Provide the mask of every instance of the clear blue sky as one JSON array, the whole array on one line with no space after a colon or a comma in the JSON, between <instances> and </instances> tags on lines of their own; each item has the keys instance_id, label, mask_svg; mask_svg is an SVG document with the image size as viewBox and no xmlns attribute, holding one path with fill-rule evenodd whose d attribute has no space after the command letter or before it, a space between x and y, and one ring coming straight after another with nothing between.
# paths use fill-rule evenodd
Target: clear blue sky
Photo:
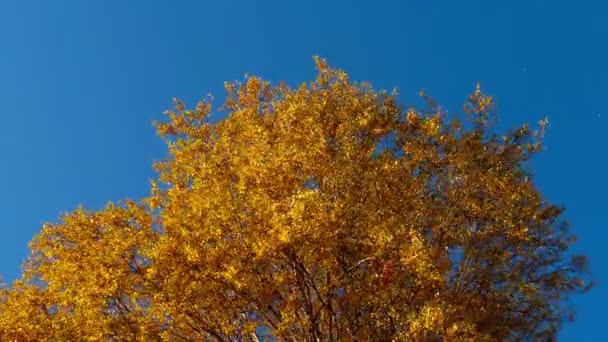
<instances>
[{"instance_id":1,"label":"clear blue sky","mask_svg":"<svg viewBox=\"0 0 608 342\"><path fill-rule=\"evenodd\" d=\"M355 79L371 81L377 88L399 87L405 102L417 102L416 91L423 88L454 112L478 80L498 101L504 128L527 121L535 122L547 114L551 121L546 152L534 162L539 185L550 200L567 205L567 215L580 239L577 249L591 255L591 265L601 284L586 296L575 301L579 310L577 323L566 327L561 336L563 341L598 340L605 335L604 316L608 293L604 285L608 265L605 254L608 237L606 210L608 152L605 134L608 127L608 108L604 105L608 92L607 4L602 1L406 1L132 1L46 1L6 0L0 1L0 137L1 169L0 273L7 279L14 279L27 252L27 243L45 221L55 221L59 214L80 204L97 209L110 200L142 197L148 193L148 179L154 176L150 163L165 156L164 145L155 135L151 122L162 117L162 111L171 107L171 97L179 97L191 104L211 92L221 97L223 81L237 79L247 72L273 80L302 81L315 77L311 55L320 54L334 65L348 70Z\"/></svg>"}]
</instances>

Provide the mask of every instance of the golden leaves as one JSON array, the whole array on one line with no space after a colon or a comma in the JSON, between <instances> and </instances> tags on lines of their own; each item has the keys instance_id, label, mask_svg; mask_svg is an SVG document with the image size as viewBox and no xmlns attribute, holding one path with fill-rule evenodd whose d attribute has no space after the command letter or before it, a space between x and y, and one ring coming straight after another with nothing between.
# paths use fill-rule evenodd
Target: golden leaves
<instances>
[{"instance_id":1,"label":"golden leaves","mask_svg":"<svg viewBox=\"0 0 608 342\"><path fill-rule=\"evenodd\" d=\"M408 111L406 115L406 122L410 125L412 126L416 124L418 120L419 116L417 112L414 110L412 109Z\"/></svg>"},{"instance_id":2,"label":"golden leaves","mask_svg":"<svg viewBox=\"0 0 608 342\"><path fill-rule=\"evenodd\" d=\"M151 194L139 203L126 202L93 212L80 208L54 224L45 225L33 241L23 280L4 290L0 302L0 339L35 340L206 340L247 339L263 324L278 340L421 340L441 337L447 340L497 340L551 334L561 316L556 309L569 294L587 289L587 273L566 257L572 238L560 222L561 210L546 203L523 170L526 162L539 148L546 121L540 121L541 135L524 126L500 137L491 132L489 122L494 109L493 99L476 88L464 107L475 125L470 130L456 118L445 118L434 102L423 94L431 110L399 108L394 95L374 91L369 84L351 82L345 72L331 68L324 59L315 57L318 78L293 90L284 84L273 86L257 77L246 77L244 82L225 83L227 118L210 124L211 100L200 101L192 111L177 99L166 123L156 123L159 134L169 143L169 158L156 165L159 179L151 181ZM516 318L523 308L528 311L526 321Z\"/></svg>"}]
</instances>

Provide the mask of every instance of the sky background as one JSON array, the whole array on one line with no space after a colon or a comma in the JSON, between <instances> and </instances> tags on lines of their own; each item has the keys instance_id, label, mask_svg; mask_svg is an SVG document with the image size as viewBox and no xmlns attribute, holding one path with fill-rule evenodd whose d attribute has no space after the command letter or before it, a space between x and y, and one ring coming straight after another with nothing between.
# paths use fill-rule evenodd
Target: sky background
<instances>
[{"instance_id":1,"label":"sky background","mask_svg":"<svg viewBox=\"0 0 608 342\"><path fill-rule=\"evenodd\" d=\"M96 210L110 201L141 198L148 193L149 179L153 177L152 162L164 158L166 151L150 122L162 119L162 112L172 106L171 97L179 97L192 106L209 92L222 99L223 81L239 79L247 72L274 81L285 80L292 85L315 77L312 55L319 54L335 66L347 70L355 80L369 81L378 89L399 88L404 103L417 102L417 90L424 89L449 111L455 112L478 80L498 102L502 128L549 117L551 123L546 141L547 150L533 162L538 185L549 200L567 206L567 216L580 240L575 249L589 255L599 286L574 302L579 310L576 323L566 326L560 336L562 341L599 340L605 336L605 306L608 300L605 284L608 264L605 254L608 237L606 209L608 154L605 136L607 127L608 61L608 3L601 1L520 0L516 1L239 1L65 0L51 1L1 0L0 5L0 172L0 215L0 272L7 281L17 277L28 252L27 243L46 221L56 221L59 215L81 204Z\"/></svg>"}]
</instances>

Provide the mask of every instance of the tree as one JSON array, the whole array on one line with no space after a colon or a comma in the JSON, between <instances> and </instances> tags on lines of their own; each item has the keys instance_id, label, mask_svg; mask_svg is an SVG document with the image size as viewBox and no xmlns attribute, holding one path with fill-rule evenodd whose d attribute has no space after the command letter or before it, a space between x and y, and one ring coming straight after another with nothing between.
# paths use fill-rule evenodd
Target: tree
<instances>
[{"instance_id":1,"label":"tree","mask_svg":"<svg viewBox=\"0 0 608 342\"><path fill-rule=\"evenodd\" d=\"M547 202L535 186L525 163L542 148L541 139L547 121L540 121L540 131L525 125L504 134L495 133L492 124L495 119L493 101L477 87L464 106L466 120L448 116L427 96L428 109L400 108L394 93L375 92L369 84L352 82L344 72L330 67L317 57L318 78L296 88L248 77L241 83L227 83L226 120L210 122L211 99L203 101L191 110L178 100L167 121L156 126L169 147L169 158L157 164L158 179L152 182L149 198L110 205L97 213L81 208L63 217L58 224L46 224L30 245L31 255L25 264L23 278L4 288L0 302L0 335L2 340L180 340L257 341L262 327L278 340L338 341L361 340L495 340L550 339L572 312L567 302L571 295L588 289L591 281L584 256L573 256L568 249L574 240L561 216L563 209Z\"/></svg>"}]
</instances>

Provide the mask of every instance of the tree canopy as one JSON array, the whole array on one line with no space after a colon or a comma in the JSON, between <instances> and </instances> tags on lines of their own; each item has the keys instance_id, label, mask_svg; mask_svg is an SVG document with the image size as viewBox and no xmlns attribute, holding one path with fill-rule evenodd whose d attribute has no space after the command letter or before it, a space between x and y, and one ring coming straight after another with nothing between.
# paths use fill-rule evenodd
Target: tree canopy
<instances>
[{"instance_id":1,"label":"tree canopy","mask_svg":"<svg viewBox=\"0 0 608 342\"><path fill-rule=\"evenodd\" d=\"M569 247L575 240L562 216L563 208L547 202L535 185L527 161L541 150L545 120L535 130L525 125L504 133L496 132L494 102L478 88L466 100L462 115L448 115L428 97L424 109L399 106L396 93L375 91L370 84L351 81L346 73L328 66L324 60L316 57L317 79L294 88L283 83L274 85L257 77L246 77L242 82L226 83L225 119L211 122L211 99L203 100L190 110L178 99L167 120L155 125L169 147L169 157L155 165L158 175L147 198L109 205L100 212L79 208L52 224L46 224L30 244L31 253L20 279L3 287L0 297L0 341L88 340L161 341L262 341L264 333L280 341L493 340L550 339L572 312L568 298L591 287L585 257L572 254Z\"/></svg>"}]
</instances>

